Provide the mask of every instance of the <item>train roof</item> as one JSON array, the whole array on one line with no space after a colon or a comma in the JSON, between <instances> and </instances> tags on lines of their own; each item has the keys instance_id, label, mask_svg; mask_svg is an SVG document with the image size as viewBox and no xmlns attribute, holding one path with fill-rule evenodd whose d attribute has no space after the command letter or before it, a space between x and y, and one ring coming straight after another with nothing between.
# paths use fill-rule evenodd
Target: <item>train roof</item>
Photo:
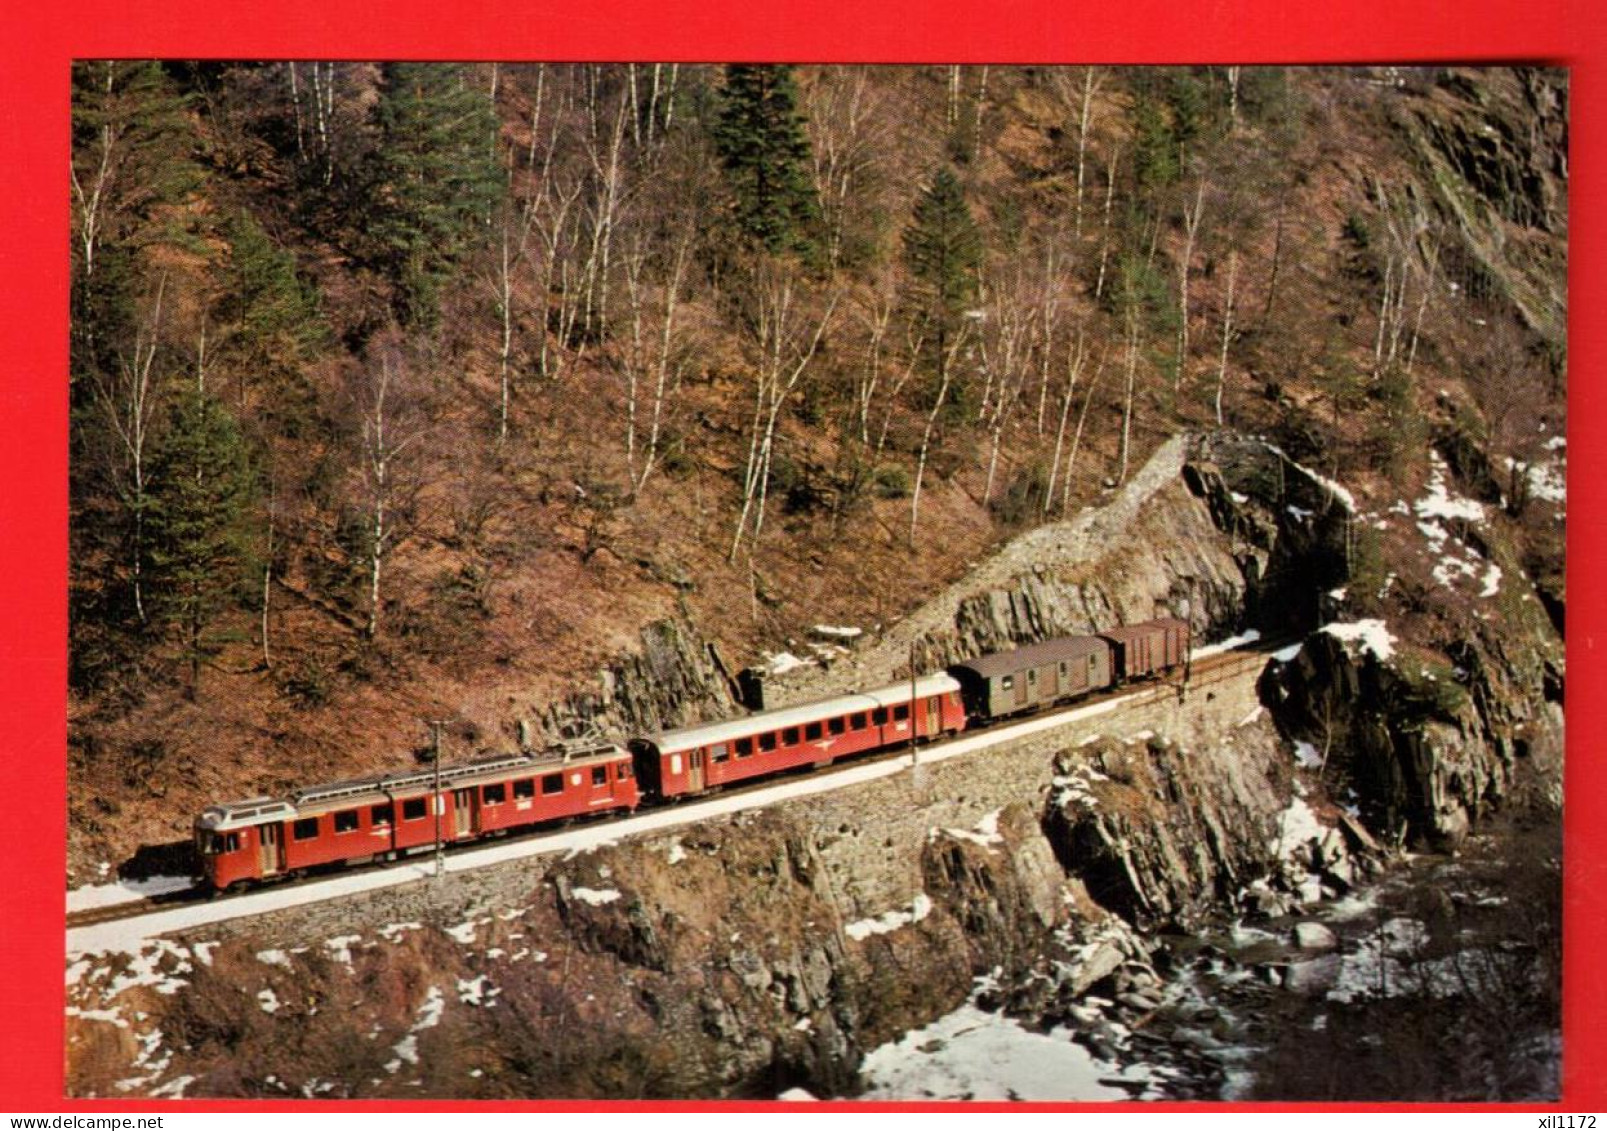
<instances>
[{"instance_id":1,"label":"train roof","mask_svg":"<svg viewBox=\"0 0 1607 1131\"><path fill-rule=\"evenodd\" d=\"M946 673L937 673L916 678L914 691L917 698L922 698L956 692L961 689L959 682ZM874 700L877 706L886 707L909 703L911 696L911 684L907 680L863 693L865 697Z\"/></svg>"},{"instance_id":2,"label":"train roof","mask_svg":"<svg viewBox=\"0 0 1607 1131\"><path fill-rule=\"evenodd\" d=\"M283 798L260 797L206 807L197 819L198 826L216 831L227 831L271 821L311 816L367 804L382 804L398 796L432 793L438 780L434 766L350 779L303 788ZM441 766L438 781L442 790L544 772L563 765L583 766L628 757L626 751L615 743L582 741L560 744L536 753L495 755L467 762Z\"/></svg>"},{"instance_id":3,"label":"train roof","mask_svg":"<svg viewBox=\"0 0 1607 1131\"><path fill-rule=\"evenodd\" d=\"M1120 626L1102 630L1100 635L1109 639L1125 643L1141 637L1157 629L1180 629L1186 637L1189 632L1188 622L1178 618L1165 618L1137 624Z\"/></svg>"},{"instance_id":4,"label":"train roof","mask_svg":"<svg viewBox=\"0 0 1607 1131\"><path fill-rule=\"evenodd\" d=\"M1049 664L1085 658L1089 655L1109 652L1109 643L1098 636L1070 636L1050 640L1005 652L993 653L952 666L956 669L970 671L983 678L987 679Z\"/></svg>"},{"instance_id":5,"label":"train roof","mask_svg":"<svg viewBox=\"0 0 1607 1131\"><path fill-rule=\"evenodd\" d=\"M859 711L870 711L877 706L876 702L862 694L849 694L792 706L763 711L739 718L667 731L648 737L663 754L673 753L805 724Z\"/></svg>"},{"instance_id":6,"label":"train roof","mask_svg":"<svg viewBox=\"0 0 1607 1131\"><path fill-rule=\"evenodd\" d=\"M857 712L870 712L877 708L909 703L911 690L910 683L906 681L864 693L853 693L755 713L740 718L676 729L649 736L649 740L664 754L672 753L824 720ZM945 672L919 677L914 687L919 697L958 691L960 684Z\"/></svg>"}]
</instances>

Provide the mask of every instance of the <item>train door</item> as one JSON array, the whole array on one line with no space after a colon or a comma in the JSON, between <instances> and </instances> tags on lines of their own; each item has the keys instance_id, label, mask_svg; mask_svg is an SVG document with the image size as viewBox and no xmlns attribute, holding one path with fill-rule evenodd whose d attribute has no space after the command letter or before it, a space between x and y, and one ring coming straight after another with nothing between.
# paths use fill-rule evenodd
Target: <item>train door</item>
<instances>
[{"instance_id":1,"label":"train door","mask_svg":"<svg viewBox=\"0 0 1607 1131\"><path fill-rule=\"evenodd\" d=\"M259 849L260 875L269 876L279 873L282 866L281 841L281 828L276 822L258 826L260 840Z\"/></svg>"},{"instance_id":2,"label":"train door","mask_svg":"<svg viewBox=\"0 0 1607 1131\"><path fill-rule=\"evenodd\" d=\"M1050 701L1058 697L1061 693L1060 682L1060 676L1065 664L1061 663L1058 667L1053 664L1045 666L1043 684L1040 690L1041 700Z\"/></svg>"},{"instance_id":3,"label":"train door","mask_svg":"<svg viewBox=\"0 0 1607 1131\"><path fill-rule=\"evenodd\" d=\"M925 700L926 716L924 733L929 736L939 734L941 727L940 708L941 710L940 695L931 695Z\"/></svg>"},{"instance_id":4,"label":"train door","mask_svg":"<svg viewBox=\"0 0 1607 1131\"><path fill-rule=\"evenodd\" d=\"M454 814L453 830L455 838L463 838L473 835L474 827L475 806L477 790L473 788L466 788L453 790Z\"/></svg>"},{"instance_id":5,"label":"train door","mask_svg":"<svg viewBox=\"0 0 1607 1131\"><path fill-rule=\"evenodd\" d=\"M700 748L690 750L688 756L689 762L688 781L690 790L694 792L701 792L704 787L704 751Z\"/></svg>"},{"instance_id":6,"label":"train door","mask_svg":"<svg viewBox=\"0 0 1607 1131\"><path fill-rule=\"evenodd\" d=\"M1025 673L1019 673L1013 681L1013 705L1018 708L1027 705L1029 689Z\"/></svg>"}]
</instances>

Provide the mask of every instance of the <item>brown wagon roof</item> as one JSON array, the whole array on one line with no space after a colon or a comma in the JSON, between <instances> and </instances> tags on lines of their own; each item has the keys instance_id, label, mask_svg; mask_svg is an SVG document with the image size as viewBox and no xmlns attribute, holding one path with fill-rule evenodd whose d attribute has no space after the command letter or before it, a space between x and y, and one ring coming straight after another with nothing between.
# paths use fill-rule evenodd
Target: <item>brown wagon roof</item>
<instances>
[{"instance_id":1,"label":"brown wagon roof","mask_svg":"<svg viewBox=\"0 0 1607 1131\"><path fill-rule=\"evenodd\" d=\"M1103 630L1100 635L1123 643L1145 636L1160 628L1181 628L1186 636L1188 632L1187 622L1177 618L1166 618L1134 625L1119 626Z\"/></svg>"},{"instance_id":2,"label":"brown wagon roof","mask_svg":"<svg viewBox=\"0 0 1607 1131\"><path fill-rule=\"evenodd\" d=\"M1107 642L1096 636L1076 636L1058 638L1006 652L989 654L954 666L959 669L970 671L986 679L1048 664L1085 658L1089 655L1107 653L1109 647Z\"/></svg>"}]
</instances>

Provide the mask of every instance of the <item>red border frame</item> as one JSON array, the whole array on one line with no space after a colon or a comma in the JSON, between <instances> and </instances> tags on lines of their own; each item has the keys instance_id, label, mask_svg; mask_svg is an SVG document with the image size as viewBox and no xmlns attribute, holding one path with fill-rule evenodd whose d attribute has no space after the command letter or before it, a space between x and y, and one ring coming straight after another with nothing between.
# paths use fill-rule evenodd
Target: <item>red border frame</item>
<instances>
[{"instance_id":1,"label":"red border frame","mask_svg":"<svg viewBox=\"0 0 1607 1131\"><path fill-rule=\"evenodd\" d=\"M544 0L496 0L443 13L439 0L293 0L268 6L237 0L189 0L134 6L120 0L78 0L69 7L12 6L0 57L0 170L10 222L0 252L8 299L0 323L0 416L9 422L0 456L0 546L6 555L0 601L0 685L7 689L5 768L30 803L0 825L0 912L10 952L0 966L0 1109L172 1111L159 1101L71 1102L62 1098L65 685L67 242L68 64L74 57L336 57L1043 62L1165 62L1534 61L1572 68L1572 197L1593 204L1603 191L1603 14L1585 0L1350 0L1314 5L1272 0L1106 0L1094 6L1057 0L876 0L772 0L763 9L749 0L593 0L563 5ZM1604 1042L1589 1005L1607 998L1607 966L1596 961L1593 946L1604 927L1602 797L1607 775L1583 763L1595 753L1573 740L1568 769L1564 1099L1570 1107L1607 1106ZM1572 372L1569 572L1573 579L1569 735L1592 735L1607 699L1597 667L1605 586L1577 584L1599 561L1602 408L1590 376L1604 355L1600 320L1570 317ZM1602 227L1599 216L1574 210L1570 258L1571 311L1591 312L1602 288ZM187 1110L283 1110L303 1104L180 1105ZM411 1110L462 1110L466 1104L405 1104ZM358 1110L397 1110L404 1104L352 1104ZM1325 1110L1304 1104L1261 1110ZM551 1109L572 1105L503 1105Z\"/></svg>"}]
</instances>

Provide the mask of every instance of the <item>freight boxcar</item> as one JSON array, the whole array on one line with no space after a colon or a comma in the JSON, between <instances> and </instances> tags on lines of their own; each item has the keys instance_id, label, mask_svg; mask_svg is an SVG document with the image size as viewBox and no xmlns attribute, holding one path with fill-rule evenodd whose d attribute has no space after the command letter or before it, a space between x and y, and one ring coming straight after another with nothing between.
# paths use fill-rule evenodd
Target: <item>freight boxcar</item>
<instances>
[{"instance_id":1,"label":"freight boxcar","mask_svg":"<svg viewBox=\"0 0 1607 1131\"><path fill-rule=\"evenodd\" d=\"M1188 656L1190 631L1186 620L1168 618L1105 630L1100 635L1111 643L1114 679L1118 682L1147 677L1184 664Z\"/></svg>"},{"instance_id":2,"label":"freight boxcar","mask_svg":"<svg viewBox=\"0 0 1607 1131\"><path fill-rule=\"evenodd\" d=\"M971 716L990 720L1020 713L1064 699L1111 686L1114 678L1109 641L1097 636L1075 636L1058 638L1006 652L994 653L953 666L950 670L961 684L966 707Z\"/></svg>"}]
</instances>

